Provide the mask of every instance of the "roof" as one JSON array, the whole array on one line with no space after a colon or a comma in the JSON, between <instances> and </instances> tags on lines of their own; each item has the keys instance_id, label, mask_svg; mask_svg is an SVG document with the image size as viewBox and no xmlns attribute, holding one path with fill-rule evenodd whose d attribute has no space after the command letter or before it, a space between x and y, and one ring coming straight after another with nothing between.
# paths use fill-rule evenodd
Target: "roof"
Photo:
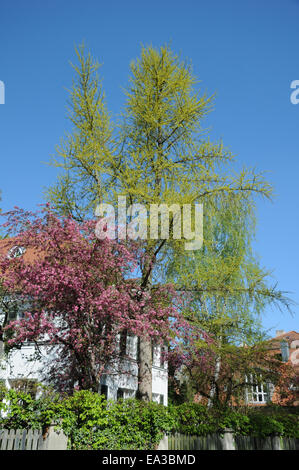
<instances>
[{"instance_id":1,"label":"roof","mask_svg":"<svg viewBox=\"0 0 299 470\"><path fill-rule=\"evenodd\" d=\"M293 330L289 332L286 332L280 335L275 337L274 339L284 339L282 338L293 340L299 339L299 333Z\"/></svg>"},{"instance_id":2,"label":"roof","mask_svg":"<svg viewBox=\"0 0 299 470\"><path fill-rule=\"evenodd\" d=\"M288 332L285 332L269 340L270 346L271 344L270 348L274 354L281 351L281 344L283 340L287 341L289 348L289 360L298 375L299 375L299 333L293 330Z\"/></svg>"},{"instance_id":3,"label":"roof","mask_svg":"<svg viewBox=\"0 0 299 470\"><path fill-rule=\"evenodd\" d=\"M282 340L286 340L290 345L293 341L299 340L299 333L293 330L291 331L282 333L282 334L275 337L269 340L269 341L274 348L276 347L278 349L280 348L280 344Z\"/></svg>"}]
</instances>

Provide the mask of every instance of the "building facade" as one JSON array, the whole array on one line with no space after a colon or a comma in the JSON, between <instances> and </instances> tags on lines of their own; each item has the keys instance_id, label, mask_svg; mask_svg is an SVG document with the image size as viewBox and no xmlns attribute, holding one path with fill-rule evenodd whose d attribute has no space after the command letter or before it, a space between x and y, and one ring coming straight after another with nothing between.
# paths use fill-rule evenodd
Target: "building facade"
<instances>
[{"instance_id":1,"label":"building facade","mask_svg":"<svg viewBox=\"0 0 299 470\"><path fill-rule=\"evenodd\" d=\"M48 361L55 361L55 354L50 355L46 346L39 346L39 358L36 357L36 351L37 345L29 343L25 344L19 349L12 350L8 355L4 354L4 344L0 340L0 380L8 389L21 387L24 390L34 389L34 385L44 382L44 371ZM104 394L107 399L116 400L119 398L131 398L135 397L138 387L138 338L136 337L127 335L125 339L125 349L123 352L123 357L120 357L121 367L113 368L119 372L103 374L99 386L99 393ZM168 369L167 362L163 360L163 356L160 346L153 346L152 361L152 400L161 404L168 405ZM119 341L118 337L115 341Z\"/></svg>"},{"instance_id":2,"label":"building facade","mask_svg":"<svg viewBox=\"0 0 299 470\"><path fill-rule=\"evenodd\" d=\"M268 341L270 354L276 359L280 360L283 363L288 363L293 369L295 373L295 377L299 378L299 333L295 331L286 332L282 330L276 330L276 336ZM269 383L260 383L248 386L246 390L246 400L247 404L256 406L269 404L272 400L275 393L275 388L273 384ZM299 406L299 394L298 385L295 383L290 391L294 394L295 398L292 404L295 406ZM248 381L252 383L254 382L253 377L250 377Z\"/></svg>"},{"instance_id":3,"label":"building facade","mask_svg":"<svg viewBox=\"0 0 299 470\"><path fill-rule=\"evenodd\" d=\"M45 382L44 372L49 361L55 361L55 354L49 350L45 341L39 345L27 342L23 344L21 348L11 350L8 355L4 353L4 344L0 335L0 380L7 388L18 387L25 389L33 389L35 384ZM135 396L138 388L138 337L125 334L122 338L118 334L115 340L120 350L118 363L109 368L114 371L102 375L99 387L99 393L104 394L107 399L129 398ZM152 350L152 400L167 406L168 400L168 364L163 359L164 354L160 346L153 345ZM10 257L24 256L24 260L29 262L36 256L31 249L26 250L12 244L7 252L7 240L1 240L0 245L0 253ZM6 322L22 317L22 312L25 308L24 304L17 304L15 299L16 308ZM0 333L4 320L5 314L0 307Z\"/></svg>"}]
</instances>

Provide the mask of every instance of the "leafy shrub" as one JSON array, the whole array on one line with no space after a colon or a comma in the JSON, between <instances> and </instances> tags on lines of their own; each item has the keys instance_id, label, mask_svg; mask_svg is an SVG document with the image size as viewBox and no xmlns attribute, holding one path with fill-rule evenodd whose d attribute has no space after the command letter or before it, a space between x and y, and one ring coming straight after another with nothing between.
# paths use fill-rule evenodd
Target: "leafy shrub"
<instances>
[{"instance_id":1,"label":"leafy shrub","mask_svg":"<svg viewBox=\"0 0 299 470\"><path fill-rule=\"evenodd\" d=\"M0 426L10 429L43 429L54 423L59 415L61 406L60 402L60 398L58 394L53 393L48 390L44 393L42 397L38 399L34 399L30 393L10 389L8 390L2 391L0 406Z\"/></svg>"},{"instance_id":2,"label":"leafy shrub","mask_svg":"<svg viewBox=\"0 0 299 470\"><path fill-rule=\"evenodd\" d=\"M220 432L227 428L233 429L237 432L243 431L249 426L249 419L246 415L228 408L226 409L209 408L204 405L193 403L186 403L176 406L170 406L172 413L176 418L174 431L186 434L198 435L199 436Z\"/></svg>"},{"instance_id":3,"label":"leafy shrub","mask_svg":"<svg viewBox=\"0 0 299 470\"><path fill-rule=\"evenodd\" d=\"M61 425L64 431L70 438L70 444L72 449L106 449L110 450L131 449L154 449L158 444L164 434L172 429L173 425L173 419L166 408L155 403L145 403L134 399L126 400L121 400L117 402L107 402L97 395L90 392L78 392L72 397L66 400L66 404L64 408L64 416L62 420ZM91 404L94 398L94 406ZM72 406L75 400L76 406Z\"/></svg>"},{"instance_id":4,"label":"leafy shrub","mask_svg":"<svg viewBox=\"0 0 299 470\"><path fill-rule=\"evenodd\" d=\"M252 411L249 413L250 423L247 433L253 436L257 436L264 437L275 434L280 435L284 437L288 437L299 438L299 422L298 415L292 414L287 414L281 413L278 409L276 412L272 412L272 414L265 414L259 411Z\"/></svg>"},{"instance_id":5,"label":"leafy shrub","mask_svg":"<svg viewBox=\"0 0 299 470\"><path fill-rule=\"evenodd\" d=\"M289 411L277 406L266 409L249 409L245 410L208 408L204 405L192 403L164 406L153 402L147 403L133 399L108 402L104 397L90 391L77 391L71 396L62 397L50 391L45 390L42 396L35 400L30 395L20 391L10 390L2 392L0 406L1 413L0 426L4 428L25 428L44 429L51 424L58 426L69 438L69 448L76 450L90 449L105 450L128 450L155 449L165 433L172 433L176 432L201 436L214 433L220 433L227 428L231 428L237 434L264 437L276 434L286 437L299 438L299 414L295 408Z\"/></svg>"}]
</instances>

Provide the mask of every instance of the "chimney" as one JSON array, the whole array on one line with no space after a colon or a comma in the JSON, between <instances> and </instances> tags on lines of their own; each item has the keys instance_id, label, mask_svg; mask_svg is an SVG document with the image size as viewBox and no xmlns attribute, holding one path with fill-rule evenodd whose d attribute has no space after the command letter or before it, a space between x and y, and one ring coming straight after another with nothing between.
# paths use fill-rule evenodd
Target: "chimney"
<instances>
[{"instance_id":1,"label":"chimney","mask_svg":"<svg viewBox=\"0 0 299 470\"><path fill-rule=\"evenodd\" d=\"M289 345L287 341L286 340L282 340L280 344L281 348L282 361L284 362L288 362L289 358Z\"/></svg>"},{"instance_id":2,"label":"chimney","mask_svg":"<svg viewBox=\"0 0 299 470\"><path fill-rule=\"evenodd\" d=\"M276 337L277 337L285 333L285 331L283 330L276 330Z\"/></svg>"}]
</instances>

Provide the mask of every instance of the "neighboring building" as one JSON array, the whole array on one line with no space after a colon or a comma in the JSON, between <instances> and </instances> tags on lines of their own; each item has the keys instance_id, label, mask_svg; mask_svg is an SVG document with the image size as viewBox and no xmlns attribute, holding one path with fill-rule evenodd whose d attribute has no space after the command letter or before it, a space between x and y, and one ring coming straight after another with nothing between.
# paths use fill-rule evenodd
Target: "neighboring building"
<instances>
[{"instance_id":1,"label":"neighboring building","mask_svg":"<svg viewBox=\"0 0 299 470\"><path fill-rule=\"evenodd\" d=\"M226 372L224 364L220 370L220 375L219 382L220 386L220 399L226 399L226 386L229 382L229 379L239 386L239 393L236 397L232 392L230 399L232 406L246 405L251 406L263 406L267 405L271 402L289 406L299 406L299 333L295 331L285 332L280 330L276 332L276 337L268 340L265 350L265 363L260 363L246 364L242 371L234 368L231 376L230 371ZM194 402L208 405L209 399L207 395L211 390L209 382L206 382L205 395L199 391L193 394L192 383L189 389L190 397ZM188 376L183 367L176 374L178 394L188 392ZM270 382L271 378L276 385ZM240 347L246 348L246 344ZM269 376L269 382L265 377ZM200 390L200 382L197 390ZM276 360L272 361L271 356ZM246 368L248 372L246 376Z\"/></svg>"},{"instance_id":2,"label":"neighboring building","mask_svg":"<svg viewBox=\"0 0 299 470\"><path fill-rule=\"evenodd\" d=\"M4 355L2 338L0 336L0 382L4 383L7 388L18 387L27 390L33 390L35 384L42 382L44 378L43 371L47 362L55 360L55 355L49 356L46 345L38 345L31 343L26 343L19 349L12 350L7 357ZM138 386L138 338L130 335L124 335L120 338L119 334L116 340L119 344L122 369L123 373L107 374L102 376L99 388L99 393L104 394L108 399L129 398L135 396ZM165 405L168 405L168 366L166 361L163 361L163 355L160 346L153 346L152 357L152 400ZM24 256L24 259L30 261L34 255L30 250L26 251L20 247L12 246L8 252L8 256ZM3 320L3 312L0 311L0 334ZM1 247L6 245L7 239L0 242L0 253ZM37 359L35 355L38 347L41 357ZM22 314L21 307L16 315L20 317Z\"/></svg>"},{"instance_id":3,"label":"neighboring building","mask_svg":"<svg viewBox=\"0 0 299 470\"><path fill-rule=\"evenodd\" d=\"M286 332L282 330L276 330L276 337L269 340L269 351L275 358L285 363L289 363L294 369L296 376L299 377L299 333L295 331ZM275 387L270 383L263 383L256 385L250 385L246 391L246 400L249 405L265 405L272 401L273 396L275 392ZM299 395L295 385L291 391L297 395L293 403L294 407L299 405ZM249 377L250 383L253 378Z\"/></svg>"},{"instance_id":4,"label":"neighboring building","mask_svg":"<svg viewBox=\"0 0 299 470\"><path fill-rule=\"evenodd\" d=\"M299 374L299 333L295 331L286 332L282 330L276 330L276 337L269 340L270 350L280 359L284 362L290 362Z\"/></svg>"}]
</instances>

